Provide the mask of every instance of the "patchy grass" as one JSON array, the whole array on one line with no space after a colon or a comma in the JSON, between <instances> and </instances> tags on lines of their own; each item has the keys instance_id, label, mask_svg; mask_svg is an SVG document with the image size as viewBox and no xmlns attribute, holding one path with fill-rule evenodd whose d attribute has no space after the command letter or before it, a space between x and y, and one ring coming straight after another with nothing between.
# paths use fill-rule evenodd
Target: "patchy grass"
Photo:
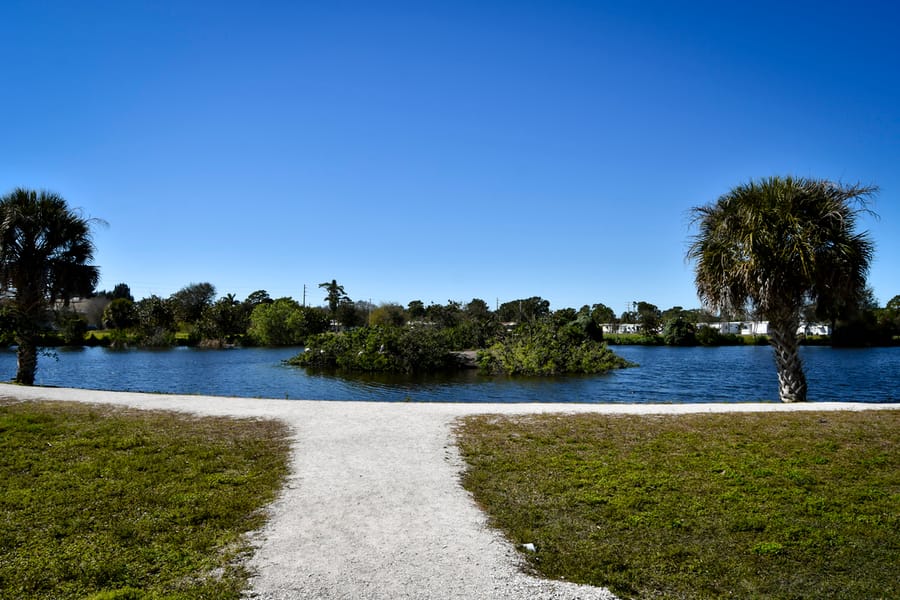
<instances>
[{"instance_id":1,"label":"patchy grass","mask_svg":"<svg viewBox=\"0 0 900 600\"><path fill-rule=\"evenodd\" d=\"M514 544L534 543L537 552L524 554L535 571L549 577L608 587L625 598L900 598L897 562L900 550L900 411L867 411L656 416L551 415L516 417L477 416L464 419L458 425L459 446L469 466L463 483Z\"/></svg>"},{"instance_id":2,"label":"patchy grass","mask_svg":"<svg viewBox=\"0 0 900 600\"><path fill-rule=\"evenodd\" d=\"M99 598L108 599L154 599L239 598L249 575L238 562L250 549L244 534L261 526L265 518L262 508L274 498L288 471L289 430L276 421L201 418L164 412L139 411L70 403L0 403L0 598L33 599Z\"/></svg>"}]
</instances>

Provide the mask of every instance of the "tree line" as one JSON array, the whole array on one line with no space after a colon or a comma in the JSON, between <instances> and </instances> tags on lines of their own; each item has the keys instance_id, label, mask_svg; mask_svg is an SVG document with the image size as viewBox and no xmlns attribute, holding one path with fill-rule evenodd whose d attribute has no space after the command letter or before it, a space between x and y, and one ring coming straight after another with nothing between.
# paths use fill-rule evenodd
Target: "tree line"
<instances>
[{"instance_id":1,"label":"tree line","mask_svg":"<svg viewBox=\"0 0 900 600\"><path fill-rule=\"evenodd\" d=\"M336 280L322 283L323 305L307 307L291 297L272 298L266 290L257 290L240 300L230 292L218 298L215 286L207 282L189 284L167 297L152 295L136 301L126 282L58 305L44 317L41 340L45 345L72 344L160 347L177 345L230 346L288 346L305 344L308 337L331 330L344 330L367 326L398 326L417 323L454 331L454 348L481 348L507 324L533 322L553 317L557 320L589 319L595 327L603 329L607 342L685 346L739 344L748 341L742 336L720 332L706 325L727 321L753 321L759 317L748 310L713 313L705 309L676 306L663 310L649 301L636 301L619 314L604 303L552 310L550 302L538 295L504 302L493 311L484 299L474 298L470 302L449 301L444 305L413 300L407 304L354 301ZM858 303L846 306L843 313L823 313L814 302L803 306L801 320L809 323L827 321L832 326L832 336L813 342L845 346L895 345L900 334L900 294L881 308L870 289L866 288ZM14 344L14 330L9 303L0 306L0 329L5 345ZM629 335L616 334L619 325L637 325L637 333Z\"/></svg>"},{"instance_id":2,"label":"tree line","mask_svg":"<svg viewBox=\"0 0 900 600\"><path fill-rule=\"evenodd\" d=\"M707 325L724 322L747 322L761 318L749 310L711 312L705 309L676 306L663 310L649 301L635 301L619 314L604 303L552 310L549 300L536 296L503 302L493 311L484 299L474 298L468 302L451 301L441 304L411 300L406 306L396 303L375 303L353 300L336 280L322 283L323 304L306 307L292 297L271 298L267 290L258 290L239 300L232 292L219 297L212 283L191 283L166 298L154 295L136 301L125 282L57 308L47 332L59 343L90 343L94 330L106 331L107 335L95 335L93 343L128 344L138 346L197 345L214 346L239 345L286 346L304 344L308 336L332 330L344 330L367 326L398 326L416 322L443 329L461 328L459 345L477 348L506 324L532 322L552 317L561 320L590 319L595 327L602 328L609 342L686 346L744 343L743 336L721 333ZM807 323L828 322L833 334L814 342L845 346L891 345L900 337L900 295L893 297L883 308L878 305L870 288L865 289L857 304L847 305L842 313L824 313L814 302L802 306L801 321ZM617 334L620 325L637 325L635 335ZM12 343L9 327L5 342Z\"/></svg>"},{"instance_id":3,"label":"tree line","mask_svg":"<svg viewBox=\"0 0 900 600\"><path fill-rule=\"evenodd\" d=\"M321 283L327 306L306 307L289 298L272 299L262 289L240 302L231 293L219 299L210 283L191 284L167 298L154 296L135 301L124 283L94 296L99 271L93 264L92 220L75 213L58 194L19 188L0 198L0 335L18 346L17 382L33 384L39 343L50 335L77 344L92 324L81 314L100 315L94 326L108 329L107 335L87 334L95 343L165 345L179 342L217 344L254 343L271 345L300 344L331 329L331 337L316 337L320 358L345 356L349 337L338 333L350 329L441 331L435 339L451 348L489 348L478 359L494 371L555 373L598 363L589 351L577 364L557 359L564 354L581 356L575 346L603 344L603 328L618 321L638 323L643 338L681 345L718 342L710 327L700 327L702 312L675 307L663 312L649 302L636 302L618 317L603 304L551 311L549 302L537 296L507 302L492 312L483 300L442 305L411 301L407 306L353 302L337 280ZM833 328L832 343L855 344L896 343L899 329L900 295L878 308L865 281L875 248L867 233L855 231L859 215L869 211L865 202L878 188L792 177L770 177L739 185L711 203L691 209L697 230L686 255L695 264L695 282L701 302L720 316L747 315L769 322L769 342L774 348L782 401L806 399L806 381L798 351L800 319L828 320ZM356 355L384 354L392 339L357 335L354 343L365 345ZM90 310L79 310L73 299L85 297ZM405 342L415 346L423 340L416 336ZM546 355L541 345L554 348L554 354ZM369 355L374 364L384 360Z\"/></svg>"}]
</instances>

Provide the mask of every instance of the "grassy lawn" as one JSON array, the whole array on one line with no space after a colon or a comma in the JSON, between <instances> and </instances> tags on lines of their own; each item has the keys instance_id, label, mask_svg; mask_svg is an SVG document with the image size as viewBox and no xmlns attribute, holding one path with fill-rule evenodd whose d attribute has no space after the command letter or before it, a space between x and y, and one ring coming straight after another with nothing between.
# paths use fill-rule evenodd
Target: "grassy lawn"
<instances>
[{"instance_id":1,"label":"grassy lawn","mask_svg":"<svg viewBox=\"0 0 900 600\"><path fill-rule=\"evenodd\" d=\"M535 571L549 577L604 586L625 598L900 598L900 411L657 416L552 415L517 417L480 416L463 419L458 426L459 446L469 466L463 482L495 523L516 544L534 543L537 551L524 553Z\"/></svg>"},{"instance_id":2,"label":"grassy lawn","mask_svg":"<svg viewBox=\"0 0 900 600\"><path fill-rule=\"evenodd\" d=\"M0 402L0 599L33 599L91 598L97 600L239 598L249 575L238 562L250 550L243 534L264 524L263 507L273 500L288 470L289 430L279 422L198 417L67 403Z\"/></svg>"}]
</instances>

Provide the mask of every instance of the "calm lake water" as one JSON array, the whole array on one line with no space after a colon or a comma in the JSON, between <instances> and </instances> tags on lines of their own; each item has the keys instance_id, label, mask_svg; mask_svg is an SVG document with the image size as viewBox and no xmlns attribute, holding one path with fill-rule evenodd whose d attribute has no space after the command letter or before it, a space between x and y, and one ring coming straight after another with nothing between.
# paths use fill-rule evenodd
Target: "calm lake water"
<instances>
[{"instance_id":1,"label":"calm lake water","mask_svg":"<svg viewBox=\"0 0 900 600\"><path fill-rule=\"evenodd\" d=\"M304 369L285 365L281 362L301 351L297 348L211 350L188 348L162 350L56 349L55 356L39 356L37 385L110 390L296 399L393 401L607 403L658 403L778 401L777 382L771 348L765 346L690 348L615 346L613 351L641 366L604 375L549 378L484 377L470 371L451 377L342 377L307 373ZM900 348L844 349L805 347L801 349L809 383L810 401L900 402ZM0 381L15 377L15 350L0 350Z\"/></svg>"}]
</instances>

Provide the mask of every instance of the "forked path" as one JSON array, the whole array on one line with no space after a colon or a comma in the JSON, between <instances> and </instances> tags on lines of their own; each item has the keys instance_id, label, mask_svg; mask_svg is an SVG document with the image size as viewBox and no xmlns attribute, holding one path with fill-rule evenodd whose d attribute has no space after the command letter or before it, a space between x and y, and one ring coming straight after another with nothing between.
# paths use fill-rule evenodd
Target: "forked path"
<instances>
[{"instance_id":1,"label":"forked path","mask_svg":"<svg viewBox=\"0 0 900 600\"><path fill-rule=\"evenodd\" d=\"M459 482L462 464L452 438L452 423L460 416L488 413L517 414L547 412L660 413L900 408L900 404L868 405L854 403L653 405L443 404L403 404L243 399L104 392L50 388L26 388L1 384L0 396L120 404L134 407L185 411L197 414L278 418L292 427L294 434L292 469L285 489L270 509L270 522L254 536L257 549L249 564L255 572L248 597L260 599L396 599L401 598L480 599L608 599L614 597L604 589L539 579L524 574L516 549L486 525L486 519Z\"/></svg>"}]
</instances>

